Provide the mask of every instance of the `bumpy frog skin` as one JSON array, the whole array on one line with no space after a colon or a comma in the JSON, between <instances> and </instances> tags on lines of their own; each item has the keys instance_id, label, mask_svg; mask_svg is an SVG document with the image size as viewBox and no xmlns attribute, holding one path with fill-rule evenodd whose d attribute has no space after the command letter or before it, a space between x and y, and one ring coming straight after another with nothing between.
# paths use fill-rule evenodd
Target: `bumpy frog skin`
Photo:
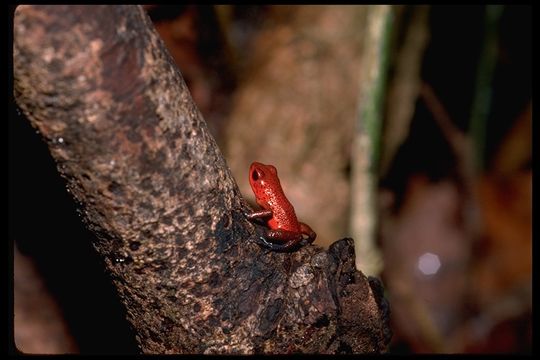
<instances>
[{"instance_id":1,"label":"bumpy frog skin","mask_svg":"<svg viewBox=\"0 0 540 360\"><path fill-rule=\"evenodd\" d=\"M266 232L264 236L259 239L259 245L275 251L289 251L311 243L315 240L316 234L308 225L298 221L294 208L285 195L282 188L278 177L276 168L271 165L267 165L257 162L253 162L250 167L249 172L249 181L256 198L257 203L264 210L256 211L245 216L250 220L265 219L269 228Z\"/></svg>"}]
</instances>

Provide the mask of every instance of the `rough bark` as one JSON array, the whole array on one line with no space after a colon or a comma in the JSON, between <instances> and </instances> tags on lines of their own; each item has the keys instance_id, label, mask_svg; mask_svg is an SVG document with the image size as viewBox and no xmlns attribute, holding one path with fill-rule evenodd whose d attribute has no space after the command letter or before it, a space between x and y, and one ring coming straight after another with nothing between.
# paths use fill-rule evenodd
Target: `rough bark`
<instances>
[{"instance_id":1,"label":"rough bark","mask_svg":"<svg viewBox=\"0 0 540 360\"><path fill-rule=\"evenodd\" d=\"M16 9L14 28L14 92L17 103L46 142L70 191L79 205L83 220L96 235L94 247L101 256L125 307L142 353L210 353L299 352L320 353L384 351L389 339L388 310L379 282L355 271L352 239L339 240L326 252L312 245L290 254L265 251L252 241L261 232L243 216L247 207L183 80L142 8L135 6L20 6Z\"/></svg>"}]
</instances>

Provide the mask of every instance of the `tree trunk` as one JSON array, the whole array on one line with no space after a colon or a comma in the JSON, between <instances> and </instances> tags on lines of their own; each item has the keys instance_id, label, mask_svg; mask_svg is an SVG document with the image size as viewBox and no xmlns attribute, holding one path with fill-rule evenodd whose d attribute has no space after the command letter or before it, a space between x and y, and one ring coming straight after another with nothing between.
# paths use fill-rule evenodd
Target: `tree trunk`
<instances>
[{"instance_id":1,"label":"tree trunk","mask_svg":"<svg viewBox=\"0 0 540 360\"><path fill-rule=\"evenodd\" d=\"M355 270L352 240L346 239L334 243L327 252L311 245L293 253L271 253L253 242L260 231L243 216L249 210L182 78L142 8L138 6L18 6L14 20L14 92L17 103L47 143L60 173L78 204L85 223L96 235L94 246L102 258L125 307L142 353L287 353L383 352L389 340L388 309L379 282Z\"/></svg>"}]
</instances>

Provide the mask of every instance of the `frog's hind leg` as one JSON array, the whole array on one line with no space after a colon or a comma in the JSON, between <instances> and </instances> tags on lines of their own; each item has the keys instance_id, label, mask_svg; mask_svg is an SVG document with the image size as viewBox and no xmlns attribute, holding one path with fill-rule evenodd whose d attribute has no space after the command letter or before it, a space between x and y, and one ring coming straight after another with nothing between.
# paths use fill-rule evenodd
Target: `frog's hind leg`
<instances>
[{"instance_id":1,"label":"frog's hind leg","mask_svg":"<svg viewBox=\"0 0 540 360\"><path fill-rule=\"evenodd\" d=\"M302 244L304 245L311 244L316 238L317 234L312 230L310 226L304 223L300 222L299 223L302 234L306 235L308 237L305 239L303 239Z\"/></svg>"},{"instance_id":2,"label":"frog's hind leg","mask_svg":"<svg viewBox=\"0 0 540 360\"><path fill-rule=\"evenodd\" d=\"M286 252L294 250L301 246L303 238L302 234L281 229L277 229L273 230L268 230L265 236L257 237L257 243L261 246L274 251L279 252Z\"/></svg>"}]
</instances>

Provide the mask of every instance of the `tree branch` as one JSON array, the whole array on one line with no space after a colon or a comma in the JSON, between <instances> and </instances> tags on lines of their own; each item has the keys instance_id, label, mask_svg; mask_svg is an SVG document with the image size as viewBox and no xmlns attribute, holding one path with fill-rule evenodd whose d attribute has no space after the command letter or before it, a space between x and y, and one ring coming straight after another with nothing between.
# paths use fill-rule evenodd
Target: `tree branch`
<instances>
[{"instance_id":1,"label":"tree branch","mask_svg":"<svg viewBox=\"0 0 540 360\"><path fill-rule=\"evenodd\" d=\"M137 6L20 6L16 9L14 28L14 92L17 103L35 128L39 130L80 208L85 223L96 235L95 248L102 257L122 300L142 351L146 353L361 352L382 352L389 340L388 310L379 282L355 271L353 245L350 239L337 242L326 252L312 245L290 254L268 252L252 242L258 231L243 215L248 210L233 178L182 78L142 8Z\"/></svg>"}]
</instances>

